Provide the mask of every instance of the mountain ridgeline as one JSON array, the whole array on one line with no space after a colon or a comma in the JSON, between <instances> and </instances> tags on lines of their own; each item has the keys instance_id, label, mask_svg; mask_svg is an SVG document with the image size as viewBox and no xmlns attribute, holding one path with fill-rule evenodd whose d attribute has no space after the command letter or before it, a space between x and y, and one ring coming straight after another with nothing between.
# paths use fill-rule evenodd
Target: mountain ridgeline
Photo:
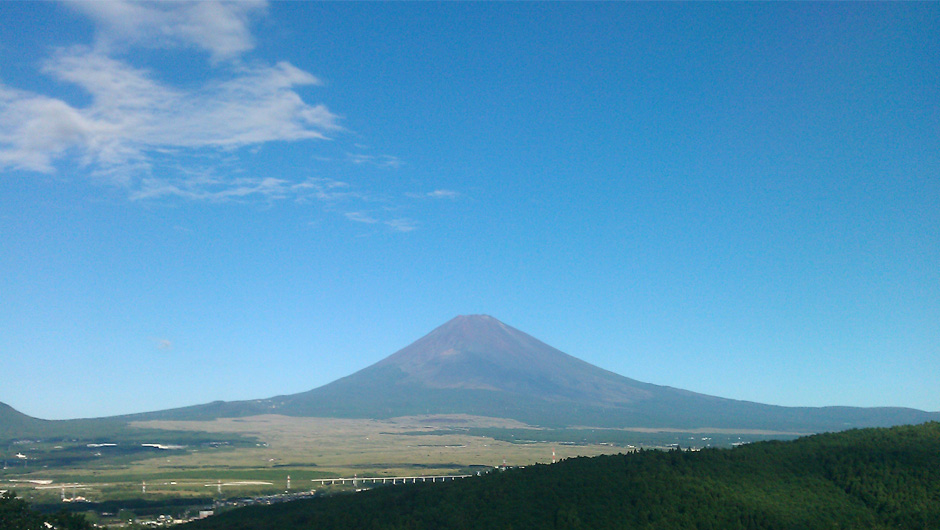
<instances>
[{"instance_id":1,"label":"mountain ridgeline","mask_svg":"<svg viewBox=\"0 0 940 530\"><path fill-rule=\"evenodd\" d=\"M382 360L351 375L307 392L251 401L221 402L123 417L128 420L167 419L207 419L272 413L294 416L364 418L378 419L421 414L464 414L515 419L535 426L556 427L582 426L616 428L638 427L671 428L761 429L805 433L864 427L880 427L940 420L940 413L901 408L809 407L783 407L722 398L634 380L597 367L562 352L488 315L469 315L454 318L408 346Z\"/></svg>"}]
</instances>

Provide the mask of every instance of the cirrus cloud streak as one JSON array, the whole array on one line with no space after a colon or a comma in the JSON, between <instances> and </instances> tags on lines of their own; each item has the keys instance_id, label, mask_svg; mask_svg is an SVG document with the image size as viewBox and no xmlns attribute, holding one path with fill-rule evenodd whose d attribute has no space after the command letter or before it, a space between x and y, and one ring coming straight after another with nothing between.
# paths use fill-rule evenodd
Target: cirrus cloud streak
<instances>
[{"instance_id":1,"label":"cirrus cloud streak","mask_svg":"<svg viewBox=\"0 0 940 530\"><path fill-rule=\"evenodd\" d=\"M319 83L316 77L285 62L269 66L239 67L226 79L210 81L200 88L187 90L171 87L156 81L148 71L88 49L76 48L59 53L43 67L47 74L79 87L92 98L86 107L73 106L62 100L0 86L0 167L51 173L57 160L73 152L84 165L99 171L123 176L151 165L152 154L171 150L200 148L231 149L274 141L325 139L328 132L340 129L336 116L323 105L310 105L294 89Z\"/></svg>"}]
</instances>

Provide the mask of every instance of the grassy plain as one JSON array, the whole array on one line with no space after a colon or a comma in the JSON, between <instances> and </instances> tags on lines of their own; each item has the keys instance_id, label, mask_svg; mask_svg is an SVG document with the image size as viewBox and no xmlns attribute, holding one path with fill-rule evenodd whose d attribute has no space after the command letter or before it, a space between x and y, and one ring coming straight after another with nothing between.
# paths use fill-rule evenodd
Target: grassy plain
<instances>
[{"instance_id":1,"label":"grassy plain","mask_svg":"<svg viewBox=\"0 0 940 530\"><path fill-rule=\"evenodd\" d=\"M172 438L165 441L171 449L154 449L144 458L127 458L116 455L121 446L88 449L83 442L59 450L99 451L102 457L70 465L55 465L3 470L0 489L16 489L19 494L36 503L59 503L61 497L81 496L95 502L143 500L157 503L174 499L211 499L249 497L285 493L289 475L291 492L332 490L355 487L314 483L312 479L357 477L403 477L470 474L497 466L522 466L553 461L577 456L592 456L630 451L632 445L665 446L678 442L684 446L729 445L745 435L747 441L780 436L783 433L621 430L583 428L556 430L537 429L513 420L460 415L434 415L375 420L291 417L274 414L239 418L225 418L208 421L146 421L132 424L132 430L178 436L186 448L174 447ZM233 441L217 445L203 442L214 438ZM204 440L198 444L184 442L187 438ZM47 448L47 454L55 454L55 450Z\"/></svg>"},{"instance_id":2,"label":"grassy plain","mask_svg":"<svg viewBox=\"0 0 940 530\"><path fill-rule=\"evenodd\" d=\"M557 458L620 452L627 448L601 444L515 443L467 433L471 429L525 429L526 425L510 420L464 416L435 416L372 420L309 418L266 415L242 418L227 418L210 421L149 421L132 424L141 429L208 433L231 439L231 435L253 437L256 443L215 446L200 445L154 452L154 457L133 460L109 455L110 446L88 449L81 443L74 450L99 451L102 457L73 466L42 466L39 460L30 467L20 462L3 471L0 489L14 489L33 502L60 502L61 497L83 497L95 502L130 499L246 497L282 493L287 489L287 476L291 477L290 492L325 488L310 479L338 477L387 477L465 474L499 465L517 466L551 461L553 447ZM21 446L27 453L42 441ZM44 448L49 455L56 452L51 448Z\"/></svg>"},{"instance_id":3,"label":"grassy plain","mask_svg":"<svg viewBox=\"0 0 940 530\"><path fill-rule=\"evenodd\" d=\"M465 416L423 416L378 420L307 418L267 415L245 418L225 418L207 422L159 421L141 422L140 427L174 430L199 430L205 432L249 435L261 440L261 446L211 454L192 453L169 462L145 461L130 466L150 471L165 470L171 466L193 469L197 467L275 469L313 469L319 477L381 476L406 476L451 474L474 467L491 467L504 464L514 466L551 461L553 447L557 458L622 452L625 448L602 444L564 445L545 443L516 443L470 434L470 429L525 429L527 425L511 420Z\"/></svg>"}]
</instances>

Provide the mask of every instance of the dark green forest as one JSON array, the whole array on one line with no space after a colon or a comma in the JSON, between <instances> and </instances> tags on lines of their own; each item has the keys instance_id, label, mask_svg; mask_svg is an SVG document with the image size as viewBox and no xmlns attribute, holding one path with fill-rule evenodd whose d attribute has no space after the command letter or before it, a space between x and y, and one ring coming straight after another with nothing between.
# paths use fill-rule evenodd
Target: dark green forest
<instances>
[{"instance_id":1,"label":"dark green forest","mask_svg":"<svg viewBox=\"0 0 940 530\"><path fill-rule=\"evenodd\" d=\"M5 530L92 530L93 526L80 515L70 514L63 511L55 514L42 514L32 509L26 501L18 498L11 492L0 493L0 529Z\"/></svg>"},{"instance_id":2,"label":"dark green forest","mask_svg":"<svg viewBox=\"0 0 940 530\"><path fill-rule=\"evenodd\" d=\"M389 486L363 492L267 506L255 506L232 511L185 526L191 530L304 529L578 529L712 529L716 530L787 529L940 529L940 423L933 422L915 426L857 430L816 435L786 442L760 442L732 449L708 449L700 451L643 451L622 455L570 459L554 464L492 472L455 482Z\"/></svg>"}]
</instances>

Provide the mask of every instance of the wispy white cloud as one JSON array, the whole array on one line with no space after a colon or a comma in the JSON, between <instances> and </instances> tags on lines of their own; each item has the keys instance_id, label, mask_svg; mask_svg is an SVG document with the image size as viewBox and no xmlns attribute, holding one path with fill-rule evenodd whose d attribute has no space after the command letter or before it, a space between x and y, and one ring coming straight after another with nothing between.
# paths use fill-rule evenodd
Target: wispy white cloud
<instances>
[{"instance_id":1,"label":"wispy white cloud","mask_svg":"<svg viewBox=\"0 0 940 530\"><path fill-rule=\"evenodd\" d=\"M96 25L94 43L58 49L40 65L42 74L79 90L81 95L58 97L17 89L0 82L0 170L53 173L67 166L123 187L132 201L180 200L214 202L284 201L319 202L352 221L377 225L401 233L415 230L419 223L407 218L391 218L392 199L364 191L339 180L244 174L241 162L252 150L268 143L328 140L344 132L339 117L323 104L306 102L299 90L322 84L317 77L287 62L265 63L244 58L256 46L250 23L267 8L264 1L210 1L136 2L116 0L104 2L67 2L76 11L89 17ZM159 74L135 62L134 47L205 52L210 60L201 82L172 84ZM403 160L388 154L347 154L347 163L385 169L402 168ZM454 198L457 193L438 189L422 198ZM385 202L385 210L374 207Z\"/></svg>"},{"instance_id":2,"label":"wispy white cloud","mask_svg":"<svg viewBox=\"0 0 940 530\"><path fill-rule=\"evenodd\" d=\"M0 168L12 168L46 172L53 171L52 160L62 155L74 146L88 143L90 137L95 137L102 133L107 134L108 124L97 122L60 100L0 86Z\"/></svg>"},{"instance_id":3,"label":"wispy white cloud","mask_svg":"<svg viewBox=\"0 0 940 530\"><path fill-rule=\"evenodd\" d=\"M457 199L461 195L458 191L443 189L439 189L425 193L406 193L405 195L412 198L421 199Z\"/></svg>"},{"instance_id":4,"label":"wispy white cloud","mask_svg":"<svg viewBox=\"0 0 940 530\"><path fill-rule=\"evenodd\" d=\"M452 199L457 198L460 194L457 192L452 190L438 189L427 194L428 197L438 199Z\"/></svg>"},{"instance_id":5,"label":"wispy white cloud","mask_svg":"<svg viewBox=\"0 0 940 530\"><path fill-rule=\"evenodd\" d=\"M154 338L150 340L152 340L155 344L158 349L163 350L167 350L172 349L173 345L172 341L164 338Z\"/></svg>"},{"instance_id":6,"label":"wispy white cloud","mask_svg":"<svg viewBox=\"0 0 940 530\"><path fill-rule=\"evenodd\" d=\"M315 199L319 201L334 202L342 200L354 199L368 202L369 198L366 194L353 190L348 183L325 178L309 178L304 181L293 185L292 189L296 190L300 200Z\"/></svg>"},{"instance_id":7,"label":"wispy white cloud","mask_svg":"<svg viewBox=\"0 0 940 530\"><path fill-rule=\"evenodd\" d=\"M265 12L265 1L176 1L170 2L113 0L96 2L74 1L67 4L93 20L96 28L94 45L59 49L41 68L45 74L79 88L90 97L90 104L79 106L60 99L10 88L0 83L0 167L52 173L58 160L74 155L84 167L128 182L136 174L154 169L154 154L197 149L233 149L276 141L324 139L329 132L340 130L338 119L325 105L306 103L296 89L321 84L316 77L284 61L275 64L243 63L240 56L256 45L249 25L254 17ZM226 67L206 69L210 79L199 86L171 87L147 69L134 66L121 56L135 47L194 48L206 51L217 65L226 60Z\"/></svg>"},{"instance_id":8,"label":"wispy white cloud","mask_svg":"<svg viewBox=\"0 0 940 530\"><path fill-rule=\"evenodd\" d=\"M132 45L158 48L173 47L196 47L208 51L214 61L233 59L254 47L255 42L250 30L251 17L266 8L267 2L254 0L243 0L230 2L214 1L199 1L187 2L110 0L112 1L72 1L68 4L97 23L96 47L110 51Z\"/></svg>"},{"instance_id":9,"label":"wispy white cloud","mask_svg":"<svg viewBox=\"0 0 940 530\"><path fill-rule=\"evenodd\" d=\"M390 168L392 169L401 167L404 164L400 158L390 155L376 155L358 154L348 153L348 158L353 164L360 165L369 165L381 168Z\"/></svg>"},{"instance_id":10,"label":"wispy white cloud","mask_svg":"<svg viewBox=\"0 0 940 530\"><path fill-rule=\"evenodd\" d=\"M347 189L348 184L328 179L311 178L298 182L272 177L251 177L223 178L208 171L200 175L191 174L180 178L144 178L139 189L130 196L134 200L156 200L170 198L180 198L190 200L213 202L229 202L253 200L276 201L280 200L334 202L349 198L358 199L360 195Z\"/></svg>"},{"instance_id":11,"label":"wispy white cloud","mask_svg":"<svg viewBox=\"0 0 940 530\"><path fill-rule=\"evenodd\" d=\"M369 224L373 224L379 221L365 212L357 211L352 212L347 212L344 214L346 218L352 221Z\"/></svg>"},{"instance_id":12,"label":"wispy white cloud","mask_svg":"<svg viewBox=\"0 0 940 530\"><path fill-rule=\"evenodd\" d=\"M416 230L418 227L418 223L412 219L404 218L396 218L384 222L385 225L397 232L408 232Z\"/></svg>"},{"instance_id":13,"label":"wispy white cloud","mask_svg":"<svg viewBox=\"0 0 940 530\"><path fill-rule=\"evenodd\" d=\"M274 141L325 139L328 132L340 130L336 116L324 106L307 104L294 89L300 86L319 84L317 78L285 62L270 66L237 67L227 79L212 81L199 88L183 90L167 86L153 79L149 72L89 49L76 48L59 53L45 64L44 72L80 87L91 96L91 103L84 107L75 107L61 100L0 86L0 166L44 172L54 171L54 161L70 153L78 155L83 164L101 172L128 178L138 171L152 167L154 154L181 149L231 149Z\"/></svg>"}]
</instances>

